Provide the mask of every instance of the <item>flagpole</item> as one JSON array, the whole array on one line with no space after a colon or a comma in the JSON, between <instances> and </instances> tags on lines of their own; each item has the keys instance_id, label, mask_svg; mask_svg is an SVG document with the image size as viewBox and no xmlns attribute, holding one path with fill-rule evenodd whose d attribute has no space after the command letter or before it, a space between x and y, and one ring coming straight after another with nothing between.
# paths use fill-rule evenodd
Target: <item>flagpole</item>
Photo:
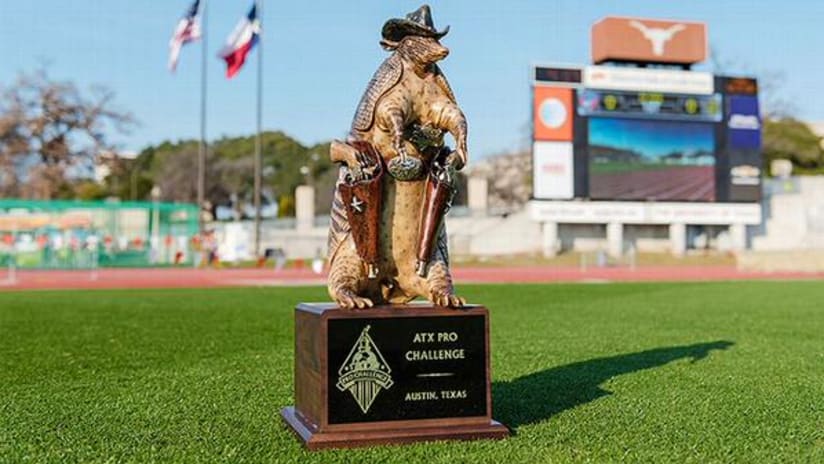
<instances>
[{"instance_id":1,"label":"flagpole","mask_svg":"<svg viewBox=\"0 0 824 464\"><path fill-rule=\"evenodd\" d=\"M262 8L263 0L255 0L257 17L259 26L258 47L257 54L258 58L257 75L257 120L254 161L254 198L255 220L255 257L260 258L261 226L261 185L262 157L261 155L262 143L261 139L262 135L262 100L263 54L263 13Z\"/></svg>"},{"instance_id":2,"label":"flagpole","mask_svg":"<svg viewBox=\"0 0 824 464\"><path fill-rule=\"evenodd\" d=\"M204 231L204 222L202 210L205 200L205 174L206 152L207 148L206 143L206 116L207 82L208 14L208 0L202 0L202 26L201 35L202 39L201 68L200 123L200 137L198 151L197 176L197 192L198 228L201 238Z\"/></svg>"}]
</instances>

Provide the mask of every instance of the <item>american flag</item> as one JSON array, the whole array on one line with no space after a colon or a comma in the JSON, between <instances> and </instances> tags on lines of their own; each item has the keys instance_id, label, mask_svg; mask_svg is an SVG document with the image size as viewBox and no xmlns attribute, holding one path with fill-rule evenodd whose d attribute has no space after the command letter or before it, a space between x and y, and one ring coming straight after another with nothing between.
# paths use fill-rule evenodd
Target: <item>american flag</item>
<instances>
[{"instance_id":1,"label":"american flag","mask_svg":"<svg viewBox=\"0 0 824 464\"><path fill-rule=\"evenodd\" d=\"M198 14L199 12L200 0L195 0L178 23L169 44L170 50L169 60L168 64L170 71L174 72L176 67L182 46L190 42L198 40L201 35L200 23Z\"/></svg>"}]
</instances>

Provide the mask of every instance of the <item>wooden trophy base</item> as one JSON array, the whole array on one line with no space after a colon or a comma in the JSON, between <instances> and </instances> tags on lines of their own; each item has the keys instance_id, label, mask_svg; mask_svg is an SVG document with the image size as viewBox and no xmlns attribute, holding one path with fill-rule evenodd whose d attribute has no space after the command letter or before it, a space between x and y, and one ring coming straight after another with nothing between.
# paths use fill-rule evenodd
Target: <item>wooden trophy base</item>
<instances>
[{"instance_id":1,"label":"wooden trophy base","mask_svg":"<svg viewBox=\"0 0 824 464\"><path fill-rule=\"evenodd\" d=\"M361 310L343 310L332 304L302 303L295 310L295 405L282 409L281 416L309 450L444 440L500 439L509 436L509 429L491 418L492 405L489 362L489 318L487 309L476 305L460 309L446 309L427 304L393 305Z\"/></svg>"},{"instance_id":2,"label":"wooden trophy base","mask_svg":"<svg viewBox=\"0 0 824 464\"><path fill-rule=\"evenodd\" d=\"M296 415L294 406L281 409L281 416L302 442L307 449L312 451L335 448L350 448L379 445L410 443L424 441L498 439L507 438L510 434L508 428L495 420L483 425L464 425L414 428L410 429L395 429L349 432L336 432L314 433L301 422Z\"/></svg>"}]
</instances>

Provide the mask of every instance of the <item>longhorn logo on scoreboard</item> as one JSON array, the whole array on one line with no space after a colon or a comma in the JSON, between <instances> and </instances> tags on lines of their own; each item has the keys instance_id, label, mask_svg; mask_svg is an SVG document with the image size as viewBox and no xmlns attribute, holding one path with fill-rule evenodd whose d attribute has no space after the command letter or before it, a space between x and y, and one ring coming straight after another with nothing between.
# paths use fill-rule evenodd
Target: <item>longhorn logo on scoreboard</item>
<instances>
[{"instance_id":1,"label":"longhorn logo on scoreboard","mask_svg":"<svg viewBox=\"0 0 824 464\"><path fill-rule=\"evenodd\" d=\"M606 61L623 61L692 64L705 60L707 55L706 27L704 23L681 21L668 21L636 18L606 17L592 26L592 58L594 63L602 63Z\"/></svg>"}]
</instances>

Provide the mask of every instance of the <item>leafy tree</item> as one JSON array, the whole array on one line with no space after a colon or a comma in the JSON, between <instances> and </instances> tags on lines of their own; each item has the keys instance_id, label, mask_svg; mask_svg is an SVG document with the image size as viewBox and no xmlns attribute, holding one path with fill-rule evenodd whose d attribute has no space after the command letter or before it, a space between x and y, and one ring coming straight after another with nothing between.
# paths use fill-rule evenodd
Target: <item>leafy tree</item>
<instances>
[{"instance_id":1,"label":"leafy tree","mask_svg":"<svg viewBox=\"0 0 824 464\"><path fill-rule=\"evenodd\" d=\"M73 187L72 197L81 200L104 200L108 195L108 191L104 186L92 180L86 179L77 182Z\"/></svg>"},{"instance_id":2,"label":"leafy tree","mask_svg":"<svg viewBox=\"0 0 824 464\"><path fill-rule=\"evenodd\" d=\"M284 207L279 209L280 215L294 215L294 192L298 185L309 183L317 187L316 210L321 214L329 209L337 171L328 158L329 143L306 147L282 132L268 131L262 134L262 180L263 196ZM152 185L160 186L163 201L196 202L197 188L196 182L198 143L194 140L182 140L175 142L167 141L144 149L138 156L122 169L113 171L107 182L113 194L125 198L133 198L126 193L134 192L137 200L148 200ZM235 199L239 202L238 207L252 203L254 179L254 136L239 137L224 137L211 143L208 151L206 167L206 200L215 205L227 205Z\"/></svg>"},{"instance_id":3,"label":"leafy tree","mask_svg":"<svg viewBox=\"0 0 824 464\"><path fill-rule=\"evenodd\" d=\"M777 159L789 159L795 166L805 169L812 169L824 167L824 152L821 145L821 137L817 136L807 125L800 121L789 117L775 120L765 119L763 126L763 152L767 162Z\"/></svg>"}]
</instances>

